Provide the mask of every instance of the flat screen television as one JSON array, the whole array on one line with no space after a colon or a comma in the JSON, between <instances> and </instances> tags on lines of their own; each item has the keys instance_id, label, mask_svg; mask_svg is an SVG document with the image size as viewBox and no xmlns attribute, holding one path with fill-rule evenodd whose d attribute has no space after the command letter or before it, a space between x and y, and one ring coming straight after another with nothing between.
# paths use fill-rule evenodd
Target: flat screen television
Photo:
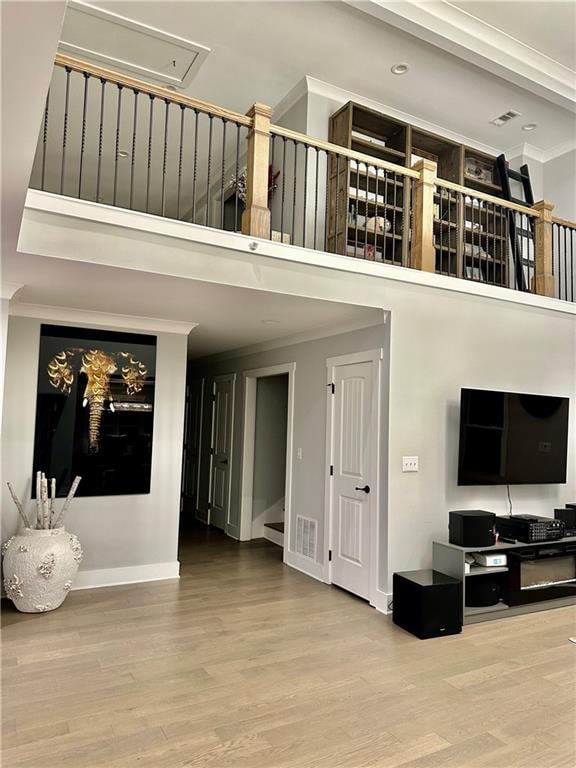
<instances>
[{"instance_id":1,"label":"flat screen television","mask_svg":"<svg viewBox=\"0 0 576 768\"><path fill-rule=\"evenodd\" d=\"M462 388L461 393L458 485L553 484L566 483L569 407L569 398Z\"/></svg>"}]
</instances>

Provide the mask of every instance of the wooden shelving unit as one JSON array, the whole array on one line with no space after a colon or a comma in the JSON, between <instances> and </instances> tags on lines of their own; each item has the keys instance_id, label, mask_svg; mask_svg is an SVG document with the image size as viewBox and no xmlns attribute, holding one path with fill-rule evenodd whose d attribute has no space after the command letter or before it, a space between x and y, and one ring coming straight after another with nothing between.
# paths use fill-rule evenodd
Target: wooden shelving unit
<instances>
[{"instance_id":1,"label":"wooden shelving unit","mask_svg":"<svg viewBox=\"0 0 576 768\"><path fill-rule=\"evenodd\" d=\"M409 220L409 182L391 174L377 173L364 165L331 158L329 169L329 207L328 248L334 252L407 265L408 260L410 231ZM349 101L330 118L330 142L403 166L411 166L421 157L437 162L438 177L470 188L471 197L476 190L500 197L502 193L496 183L496 160L486 154ZM434 236L437 272L495 284L507 285L508 223L489 203L467 201L455 192L446 190L435 196ZM365 230L365 222L372 217L383 217L389 222L386 237ZM382 249L377 245L380 237L382 241Z\"/></svg>"}]
</instances>

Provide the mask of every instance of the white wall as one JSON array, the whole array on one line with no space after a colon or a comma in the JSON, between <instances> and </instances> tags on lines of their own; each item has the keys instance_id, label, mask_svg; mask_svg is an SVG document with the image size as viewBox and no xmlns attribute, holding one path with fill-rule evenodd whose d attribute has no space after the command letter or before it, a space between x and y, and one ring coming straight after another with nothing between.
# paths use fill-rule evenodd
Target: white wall
<instances>
[{"instance_id":1,"label":"white wall","mask_svg":"<svg viewBox=\"0 0 576 768\"><path fill-rule=\"evenodd\" d=\"M576 148L544 164L544 197L555 204L554 215L576 222Z\"/></svg>"},{"instance_id":2,"label":"white wall","mask_svg":"<svg viewBox=\"0 0 576 768\"><path fill-rule=\"evenodd\" d=\"M253 499L253 513L252 538L260 538L263 534L262 528L266 522L280 522L284 520L283 506L286 486L286 464L288 397L288 373L283 375L264 377L257 380L254 456Z\"/></svg>"},{"instance_id":3,"label":"white wall","mask_svg":"<svg viewBox=\"0 0 576 768\"><path fill-rule=\"evenodd\" d=\"M148 495L78 498L73 501L66 523L67 529L77 534L84 548L84 557L77 583L80 587L178 575L177 553L186 369L187 339L185 334L158 333L151 491ZM3 478L11 480L18 494L29 499L33 454L40 329L41 319L11 316L9 320L2 443ZM7 489L2 487L2 540L17 532L20 520L9 498Z\"/></svg>"}]
</instances>

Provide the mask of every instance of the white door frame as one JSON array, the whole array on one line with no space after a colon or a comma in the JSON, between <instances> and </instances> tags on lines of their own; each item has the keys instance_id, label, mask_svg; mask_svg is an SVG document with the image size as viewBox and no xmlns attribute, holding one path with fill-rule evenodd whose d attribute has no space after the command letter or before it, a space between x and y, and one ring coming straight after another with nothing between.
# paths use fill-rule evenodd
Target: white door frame
<instances>
[{"instance_id":1,"label":"white door frame","mask_svg":"<svg viewBox=\"0 0 576 768\"><path fill-rule=\"evenodd\" d=\"M289 547L289 539L290 535L293 462L294 400L296 362L292 362L258 369L249 370L244 372L244 388L245 392L244 407L244 424L243 437L240 525L240 540L249 540L251 536L253 505L253 488L256 416L257 379L284 374L288 373L288 397L286 465L284 556L284 563Z\"/></svg>"},{"instance_id":2,"label":"white door frame","mask_svg":"<svg viewBox=\"0 0 576 768\"><path fill-rule=\"evenodd\" d=\"M202 447L203 425L204 406L205 378L201 377L202 378L195 380L200 382L199 393L200 400L199 413L198 432L197 436L198 442L198 461L196 483L196 487L194 490L194 518L203 522L204 522L199 516L200 488L200 484L202 457Z\"/></svg>"},{"instance_id":3,"label":"white door frame","mask_svg":"<svg viewBox=\"0 0 576 768\"><path fill-rule=\"evenodd\" d=\"M332 583L332 567L329 557L329 552L333 547L334 516L333 511L333 479L330 473L330 467L333 463L333 438L334 398L331 393L330 386L334 380L334 369L341 365L369 362L374 364L374 380L373 393L377 424L375 446L371 463L371 491L374 495L374 511L370 524L370 538L369 603L374 606L378 606L378 566L380 550L379 537L381 528L380 511L381 485L380 459L381 455L382 407L382 363L384 356L384 348L376 349L333 357L326 359L327 374L326 461L325 508L326 533L324 539L324 580L328 583Z\"/></svg>"},{"instance_id":4,"label":"white door frame","mask_svg":"<svg viewBox=\"0 0 576 768\"><path fill-rule=\"evenodd\" d=\"M229 535L228 530L230 523L231 491L232 483L233 457L234 433L235 407L236 373L230 373L212 377L211 382L212 409L211 420L210 452L209 473L209 483L208 496L209 508L207 514L207 524L210 526L212 494L213 462L214 433L215 425L215 406L214 402L215 386L217 382L230 381L232 394L230 411L231 417L230 446L230 458L229 456L227 507L225 514L225 532Z\"/></svg>"}]
</instances>

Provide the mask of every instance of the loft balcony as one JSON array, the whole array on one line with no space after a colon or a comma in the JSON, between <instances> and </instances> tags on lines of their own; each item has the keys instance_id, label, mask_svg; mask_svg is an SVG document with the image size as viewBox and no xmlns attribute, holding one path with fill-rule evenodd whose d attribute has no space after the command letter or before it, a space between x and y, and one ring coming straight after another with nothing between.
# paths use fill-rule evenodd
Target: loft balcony
<instances>
[{"instance_id":1,"label":"loft balcony","mask_svg":"<svg viewBox=\"0 0 576 768\"><path fill-rule=\"evenodd\" d=\"M555 217L553 203L541 201L530 207L499 198L493 180L465 186L448 179L443 166L423 156L412 167L400 143L356 140L348 147L314 138L274 124L271 108L258 103L245 115L58 54L46 105L29 187L36 190L148 214L247 237L252 244L265 239L286 248L302 248L346 259L348 271L352 262L398 267L572 302L576 301L576 223Z\"/></svg>"}]
</instances>

